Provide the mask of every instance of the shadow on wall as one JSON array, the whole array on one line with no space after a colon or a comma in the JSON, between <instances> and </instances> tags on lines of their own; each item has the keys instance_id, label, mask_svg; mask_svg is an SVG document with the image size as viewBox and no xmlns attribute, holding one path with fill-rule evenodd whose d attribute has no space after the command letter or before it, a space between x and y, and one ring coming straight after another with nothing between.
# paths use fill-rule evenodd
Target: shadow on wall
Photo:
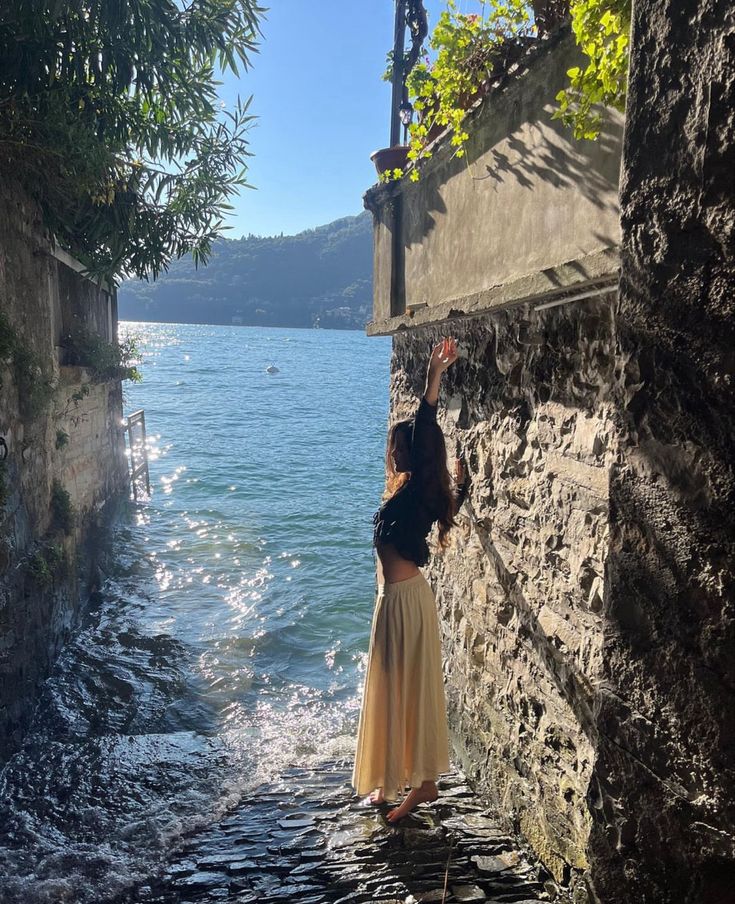
<instances>
[{"instance_id":1,"label":"shadow on wall","mask_svg":"<svg viewBox=\"0 0 735 904\"><path fill-rule=\"evenodd\" d=\"M578 188L586 199L601 209L614 210L615 206L604 200L617 186L617 179L612 180L607 167L601 167L601 158L617 159L622 138L623 124L609 122L597 141L574 141L568 131L556 121L551 120L552 107L547 106L544 111L549 118L540 122L559 139L559 143L547 139L544 143L530 152L526 144L514 134L506 142L508 152L491 149L492 164L484 164L485 176L473 176L475 180L490 179L500 184L507 178L512 178L523 187L533 191L539 181L546 182L556 188ZM542 125L537 118L527 121L539 131Z\"/></svg>"},{"instance_id":2,"label":"shadow on wall","mask_svg":"<svg viewBox=\"0 0 735 904\"><path fill-rule=\"evenodd\" d=\"M607 904L649 900L670 904L724 904L735 879L733 861L735 717L735 626L731 601L735 596L731 572L735 437L726 379L733 363L722 317L704 318L692 304L663 303L659 312L642 305L634 314L609 301L585 301L535 317L525 307L450 326L470 351L446 377L445 392L456 403L452 417L466 449L473 483L474 543L466 543L433 573L444 593L453 646L448 665L464 672L457 677L464 747L485 784L502 759L509 772L500 783L511 807L526 801L539 825L550 824L558 856L581 842L590 862L593 885ZM610 492L610 509L589 509L589 499L577 498L574 504L592 512L600 540L605 591L589 622L580 572L567 584L548 556L539 562L533 544L549 513L535 501L531 512L512 497L511 484L525 481L523 466L536 408L549 402L560 411L559 422L592 413L613 443L596 462ZM546 591L533 595L533 568L541 567L556 584L563 617L596 634L594 666L580 662L576 650L562 648L539 617ZM553 716L556 696L570 715L571 756L560 763L532 722L523 736L512 733L535 685L542 697L553 689L547 708ZM435 337L450 328L445 324L395 339L392 410L421 394L421 359ZM488 444L508 442L500 433L507 429L519 444L496 472L473 456L480 423ZM553 792L586 744L578 742L577 726L593 754L589 769L578 769L567 810ZM523 682L506 691L465 698L467 682L477 690L487 672L501 683L516 681L520 668ZM482 605L469 598L475 577L485 584L492 617L485 625ZM530 659L513 666L521 648L499 638L516 631ZM487 707L499 706L497 726ZM523 533L514 530L516 506ZM611 526L608 538L599 519Z\"/></svg>"},{"instance_id":3,"label":"shadow on wall","mask_svg":"<svg viewBox=\"0 0 735 904\"><path fill-rule=\"evenodd\" d=\"M533 408L551 401L569 411L570 417L592 409L601 402L598 394L607 392L600 382L594 383L589 371L594 369L596 380L613 379L613 362L597 347L610 337L612 296L607 295L568 317L552 311L545 319L528 311L525 316L535 319L535 324L524 318L516 324L515 353L509 351L506 334L500 349L498 328L488 339L486 353L477 365L487 373L495 372L488 389L505 408L516 410L518 432L523 433L531 420ZM523 629L523 636L532 646L549 679L576 718L579 727L592 744L597 736L595 715L596 697L588 678L555 643L555 638L546 633L531 602L526 599L516 573L508 568L503 555L494 542L492 521L479 519L468 501L475 535ZM463 410L464 418L456 422L459 429L467 428L473 420L484 419L480 411ZM586 341L589 359L583 366L571 350L579 348ZM507 325L513 322L514 312L494 316L494 321L505 320ZM601 499L597 513L606 514L606 506ZM548 317L554 320L553 330L547 330ZM457 389L461 386L462 376L455 374ZM498 479L508 481L508 475L500 475ZM498 363L502 364L505 374L498 370ZM474 386L474 377L467 382Z\"/></svg>"},{"instance_id":4,"label":"shadow on wall","mask_svg":"<svg viewBox=\"0 0 735 904\"><path fill-rule=\"evenodd\" d=\"M524 643L535 652L533 659L570 711L589 740L594 738L594 698L589 679L576 659L558 647L558 639L549 634L538 618L545 599L540 591L533 600L525 594L534 583L519 547L524 538L537 545L538 567L550 568L546 561L560 558L542 537L544 508L553 504L552 484L559 485L551 467L546 468L547 439L540 438L538 412L551 411L559 420L554 438L561 445L569 439L562 423L595 414L594 423L604 429L604 415L598 411L609 397L609 386L614 378L614 362L609 353L613 333L611 296L534 315L527 306L459 324L441 326L396 340L396 356L404 368L394 367L394 399L420 395L420 346L449 329L458 337L465 354L445 378L445 392L455 403L453 420L475 484L473 496L479 507L472 511L477 540L497 584L498 611L492 614L505 627L512 613L520 624ZM446 575L449 587L460 586L462 594L471 590L464 577L469 569L474 577L485 571L480 563L461 556L453 564L465 574ZM584 496L597 524L605 522L607 510L604 490ZM513 484L524 484L537 498L527 503L513 495ZM593 577L586 573L578 577L588 598ZM473 629L483 633L481 610L473 613ZM503 524L493 521L498 506L506 508ZM520 552L515 562L507 558L508 546ZM587 470L604 473L601 460ZM483 438L482 462L478 460L478 441ZM495 543L499 530L504 531L502 544ZM604 457L604 445L593 455ZM412 387L397 385L411 380Z\"/></svg>"},{"instance_id":5,"label":"shadow on wall","mask_svg":"<svg viewBox=\"0 0 735 904\"><path fill-rule=\"evenodd\" d=\"M510 73L469 116L470 139L465 144L465 157L453 157L447 136L441 139L433 160L426 164L419 183L404 187L406 194L421 192L421 202L422 212L405 232L406 248L419 243L436 227L436 214L445 215L447 211L439 187L462 173L477 184L490 181L497 187L509 180L531 193L542 183L560 191L575 190L599 210L616 213L623 126L622 117L608 118L598 140L575 140L570 129L551 116L556 108L553 97L566 83L566 73L577 51L571 44L564 47L558 39L533 53L533 71Z\"/></svg>"},{"instance_id":6,"label":"shadow on wall","mask_svg":"<svg viewBox=\"0 0 735 904\"><path fill-rule=\"evenodd\" d=\"M725 124L732 136L732 109L712 74L704 93L690 83L691 93L682 92L683 57L670 52L670 37L661 26L669 11L655 22L638 6L641 29L653 28L662 51L655 80L648 73L651 45L642 45L628 115L625 184L621 200L623 234L622 275L616 319L614 410L617 449L610 472L610 535L606 566L603 672L596 696L596 761L587 801L593 824L589 844L592 878L602 900L613 902L635 899L688 904L730 903L735 882L735 621L732 602L735 597L733 514L735 507L735 427L732 376L735 371L735 340L732 315L735 275L732 243L727 241L733 220L733 141L709 141ZM714 40L708 28L691 29L692 19L681 10L677 24L682 47ZM682 131L684 109L651 100L653 88L666 98L673 87L688 110L687 130ZM721 57L721 78L732 82L732 66Z\"/></svg>"},{"instance_id":7,"label":"shadow on wall","mask_svg":"<svg viewBox=\"0 0 735 904\"><path fill-rule=\"evenodd\" d=\"M502 556L492 541L490 531L476 524L476 536L484 552L491 562L496 576L522 627L523 638L529 641L538 655L538 662L545 666L547 675L577 718L579 726L590 741L594 742L596 736L594 706L595 699L575 669L573 663L569 662L555 645L552 637L546 634L533 608L524 596L514 575L507 569Z\"/></svg>"},{"instance_id":8,"label":"shadow on wall","mask_svg":"<svg viewBox=\"0 0 735 904\"><path fill-rule=\"evenodd\" d=\"M735 642L732 517L735 506L735 433L731 387L725 376L735 371L733 325L726 313L731 301L722 290L728 281L734 290L732 270L717 259L713 238L705 227L680 236L684 268L655 258L646 244L657 241L656 230L629 232L637 258L625 256L618 327L618 358L623 364L616 412L621 450L610 479L611 532L608 558L604 663L611 692L600 699L597 709L598 753L590 792L592 877L604 900L615 901L618 887L645 900L698 904L730 904L735 883ZM645 201L639 210L641 221L648 218Z\"/></svg>"}]
</instances>

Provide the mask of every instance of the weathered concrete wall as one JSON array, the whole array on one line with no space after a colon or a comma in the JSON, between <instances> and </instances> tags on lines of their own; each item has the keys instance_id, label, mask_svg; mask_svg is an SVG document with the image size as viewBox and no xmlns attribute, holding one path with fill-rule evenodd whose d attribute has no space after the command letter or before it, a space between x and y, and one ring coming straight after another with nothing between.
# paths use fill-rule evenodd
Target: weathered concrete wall
<instances>
[{"instance_id":1,"label":"weathered concrete wall","mask_svg":"<svg viewBox=\"0 0 735 904\"><path fill-rule=\"evenodd\" d=\"M618 185L623 118L611 113L598 142L576 142L568 129L550 117L556 105L555 96L567 81L566 71L578 62L579 52L571 36L565 34L530 52L522 68L495 89L467 119L469 135L466 158L452 158L454 148L441 140L416 183L406 179L369 190L365 204L376 214L373 332L394 331L400 323L416 323L447 316L450 311L472 312L546 294L550 290L616 275L618 255L609 253L619 245ZM410 322L398 316L408 307L426 304Z\"/></svg>"},{"instance_id":2,"label":"weathered concrete wall","mask_svg":"<svg viewBox=\"0 0 735 904\"><path fill-rule=\"evenodd\" d=\"M588 798L593 819L590 854L594 887L603 901L721 904L735 900L735 519L735 332L735 8L731 2L639 0L634 5L633 46L621 193L623 239L617 356L622 372L614 390L618 449L610 474L610 528L604 616L603 687L596 706L597 756Z\"/></svg>"},{"instance_id":3,"label":"weathered concrete wall","mask_svg":"<svg viewBox=\"0 0 735 904\"><path fill-rule=\"evenodd\" d=\"M29 355L30 365L23 370L9 353L0 363L0 434L7 447L7 459L0 464L0 760L18 744L35 698L38 683L47 675L54 658L69 633L93 578L98 524L104 517L103 507L126 487L127 472L121 428L122 398L120 381L93 383L84 368L60 366L60 338L78 321L110 340L116 333L115 295L98 288L53 256L35 207L9 186L0 194L0 310L6 323L2 330ZM51 501L55 484L67 492L75 513L73 526L63 527L63 507Z\"/></svg>"},{"instance_id":4,"label":"weathered concrete wall","mask_svg":"<svg viewBox=\"0 0 735 904\"><path fill-rule=\"evenodd\" d=\"M604 576L608 533L608 479L613 443L611 386L615 379L614 294L537 313L527 306L451 326L460 346L461 358L445 377L440 416L450 456L458 447L465 455L472 478L472 489L446 553L433 558L429 571L441 611L450 716L456 750L465 767L497 805L499 813L521 829L559 880L569 879L571 869L585 870L591 819L585 799L595 761L594 694L602 669ZM391 408L395 417L409 415L421 390L429 349L444 329L424 329L395 337Z\"/></svg>"}]
</instances>

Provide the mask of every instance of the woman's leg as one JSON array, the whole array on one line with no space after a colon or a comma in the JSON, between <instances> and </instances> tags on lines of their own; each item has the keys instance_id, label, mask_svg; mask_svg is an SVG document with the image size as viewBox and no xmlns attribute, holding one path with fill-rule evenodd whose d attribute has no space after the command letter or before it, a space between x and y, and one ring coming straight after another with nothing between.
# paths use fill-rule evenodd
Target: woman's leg
<instances>
[{"instance_id":1,"label":"woman's leg","mask_svg":"<svg viewBox=\"0 0 735 904\"><path fill-rule=\"evenodd\" d=\"M420 803L425 802L432 802L438 798L438 789L436 783L432 780L425 780L419 788L412 788L403 802L398 806L389 811L387 818L392 824L404 817Z\"/></svg>"}]
</instances>

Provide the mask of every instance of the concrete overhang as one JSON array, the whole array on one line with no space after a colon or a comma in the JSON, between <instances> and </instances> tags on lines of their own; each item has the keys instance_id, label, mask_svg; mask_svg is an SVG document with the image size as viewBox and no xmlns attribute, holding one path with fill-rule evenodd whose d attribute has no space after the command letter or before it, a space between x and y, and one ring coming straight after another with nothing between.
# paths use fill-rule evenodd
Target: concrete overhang
<instances>
[{"instance_id":1,"label":"concrete overhang","mask_svg":"<svg viewBox=\"0 0 735 904\"><path fill-rule=\"evenodd\" d=\"M427 305L409 309L406 313L368 323L366 329L368 336L389 335L411 328L478 316L523 304L528 304L540 308L550 307L617 290L619 266L619 250L614 247L588 255L582 259L569 262L524 276L497 286L493 286L469 296L449 300L431 306Z\"/></svg>"},{"instance_id":2,"label":"concrete overhang","mask_svg":"<svg viewBox=\"0 0 735 904\"><path fill-rule=\"evenodd\" d=\"M579 51L568 31L531 49L468 114L466 158L457 158L445 135L434 142L431 158L423 164L419 182L404 179L369 189L364 200L374 219L374 315L367 327L368 335L383 335L458 318L476 316L520 304L545 306L613 290L617 287L620 237L618 191L623 125L622 115L609 111L598 141L576 141L567 127L552 118L556 94L567 83L567 69L579 62Z\"/></svg>"}]
</instances>

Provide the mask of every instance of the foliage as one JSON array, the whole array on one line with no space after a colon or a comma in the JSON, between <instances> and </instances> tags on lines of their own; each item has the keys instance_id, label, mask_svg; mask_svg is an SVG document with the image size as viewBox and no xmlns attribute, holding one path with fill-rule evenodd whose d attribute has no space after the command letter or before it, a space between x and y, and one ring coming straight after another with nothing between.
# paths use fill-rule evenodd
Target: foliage
<instances>
[{"instance_id":1,"label":"foliage","mask_svg":"<svg viewBox=\"0 0 735 904\"><path fill-rule=\"evenodd\" d=\"M54 391L54 382L46 367L41 363L38 357L25 346L20 346L16 349L14 360L21 412L26 416L32 419L38 417L51 401Z\"/></svg>"},{"instance_id":2,"label":"foliage","mask_svg":"<svg viewBox=\"0 0 735 904\"><path fill-rule=\"evenodd\" d=\"M455 0L448 0L447 9L441 14L429 40L429 48L436 52L434 61L427 54L409 73L406 84L410 100L418 118L409 128L410 141L409 160L414 164L410 171L410 179L419 180L418 164L432 155L427 147L435 135L446 130L456 157L463 157L468 134L463 123L468 109L480 96L499 63L512 60L514 54L533 38L536 31L526 0L480 0L481 14L473 15L459 12ZM556 96L560 107L552 114L573 129L575 137L593 139L599 135L600 120L599 105L624 109L626 91L631 0L571 0L570 6L573 28L577 43L590 60L586 68L575 67L568 72L571 84ZM381 174L381 181L392 181L405 175L401 168ZM390 53L384 79L392 78L392 57Z\"/></svg>"},{"instance_id":3,"label":"foliage","mask_svg":"<svg viewBox=\"0 0 735 904\"><path fill-rule=\"evenodd\" d=\"M245 135L253 119L239 100L232 111L222 111L216 94L215 65L237 71L238 63L247 68L258 37L258 19L262 12L256 0L193 0L182 5L174 0L128 0L118 3L83 0L20 0L3 4L0 13L0 175L17 177L41 204L47 224L59 241L81 260L91 273L112 276L122 273L156 276L172 259L191 251L196 260L206 260L229 206L226 200L245 184L244 165L249 154Z\"/></svg>"},{"instance_id":4,"label":"foliage","mask_svg":"<svg viewBox=\"0 0 735 904\"><path fill-rule=\"evenodd\" d=\"M75 408L79 406L77 405L91 392L89 384L85 383L71 394L69 401L74 403Z\"/></svg>"},{"instance_id":5,"label":"foliage","mask_svg":"<svg viewBox=\"0 0 735 904\"><path fill-rule=\"evenodd\" d=\"M321 327L363 329L372 309L372 216L365 212L295 235L267 236L244 236L239 239L221 239L215 245L209 266L197 269L188 257L175 262L167 273L154 283L132 280L124 282L117 293L120 318L127 320L180 321L195 323L224 323L241 322L248 325L310 327L318 320Z\"/></svg>"},{"instance_id":6,"label":"foliage","mask_svg":"<svg viewBox=\"0 0 735 904\"><path fill-rule=\"evenodd\" d=\"M481 3L482 15L459 13L455 0L448 0L447 9L441 14L429 40L429 47L437 53L433 63L426 57L412 69L407 78L409 97L419 119L410 126L410 148L407 159L415 163L432 155L426 148L432 131L449 129L451 143L457 157L464 156L468 134L462 125L469 105L474 101L502 58L506 44L531 35L532 25L526 0L490 0ZM414 167L411 173L411 180L418 180L418 170Z\"/></svg>"},{"instance_id":7,"label":"foliage","mask_svg":"<svg viewBox=\"0 0 735 904\"><path fill-rule=\"evenodd\" d=\"M388 183L402 178L404 174L404 170L399 167L385 170L379 174L378 181L381 183ZM417 175L414 181L418 180L418 175Z\"/></svg>"},{"instance_id":8,"label":"foliage","mask_svg":"<svg viewBox=\"0 0 735 904\"><path fill-rule=\"evenodd\" d=\"M89 383L85 382L79 385L78 388L69 394L63 407L59 407L55 412L54 417L56 421L65 421L69 420L74 427L77 427L80 422L88 416L86 412L79 413L79 408L81 401L89 395L91 391L91 387ZM58 429L56 439L56 449L63 449L68 443L70 438L68 433L62 429Z\"/></svg>"},{"instance_id":9,"label":"foliage","mask_svg":"<svg viewBox=\"0 0 735 904\"><path fill-rule=\"evenodd\" d=\"M47 588L53 584L54 578L63 575L67 571L68 563L65 551L61 544L47 544L32 555L28 561L28 571L39 586Z\"/></svg>"},{"instance_id":10,"label":"foliage","mask_svg":"<svg viewBox=\"0 0 735 904\"><path fill-rule=\"evenodd\" d=\"M7 363L12 368L18 393L21 414L32 419L38 416L49 403L53 395L54 387L52 377L36 355L22 342L20 337L10 324L6 316L0 311L0 364ZM2 372L0 368L0 389L2 386Z\"/></svg>"},{"instance_id":11,"label":"foliage","mask_svg":"<svg viewBox=\"0 0 735 904\"><path fill-rule=\"evenodd\" d=\"M59 543L52 543L47 546L45 550L45 556L49 569L53 575L57 576L64 573L67 569L68 563L64 547Z\"/></svg>"},{"instance_id":12,"label":"foliage","mask_svg":"<svg viewBox=\"0 0 735 904\"><path fill-rule=\"evenodd\" d=\"M56 478L52 484L51 500L52 526L54 529L67 534L71 532L75 521L75 511L68 492Z\"/></svg>"},{"instance_id":13,"label":"foliage","mask_svg":"<svg viewBox=\"0 0 735 904\"><path fill-rule=\"evenodd\" d=\"M12 358L16 342L16 334L5 315L0 310L0 362L4 362ZM1 376L0 372L0 388L2 387Z\"/></svg>"},{"instance_id":14,"label":"foliage","mask_svg":"<svg viewBox=\"0 0 735 904\"><path fill-rule=\"evenodd\" d=\"M574 0L571 6L572 26L577 42L589 60L586 68L576 67L569 70L570 85L556 96L559 106L553 115L573 129L575 138L595 139L599 136L601 121L599 104L624 111L626 94L632 0Z\"/></svg>"},{"instance_id":15,"label":"foliage","mask_svg":"<svg viewBox=\"0 0 735 904\"><path fill-rule=\"evenodd\" d=\"M28 571L37 584L43 587L50 587L53 582L53 576L43 552L40 550L34 553L30 558L28 564Z\"/></svg>"},{"instance_id":16,"label":"foliage","mask_svg":"<svg viewBox=\"0 0 735 904\"><path fill-rule=\"evenodd\" d=\"M129 335L119 342L109 343L97 334L81 326L78 326L63 339L67 350L69 363L89 368L95 382L120 379L140 382L142 377L135 363L140 357L135 337ZM74 398L74 401L82 400Z\"/></svg>"}]
</instances>

